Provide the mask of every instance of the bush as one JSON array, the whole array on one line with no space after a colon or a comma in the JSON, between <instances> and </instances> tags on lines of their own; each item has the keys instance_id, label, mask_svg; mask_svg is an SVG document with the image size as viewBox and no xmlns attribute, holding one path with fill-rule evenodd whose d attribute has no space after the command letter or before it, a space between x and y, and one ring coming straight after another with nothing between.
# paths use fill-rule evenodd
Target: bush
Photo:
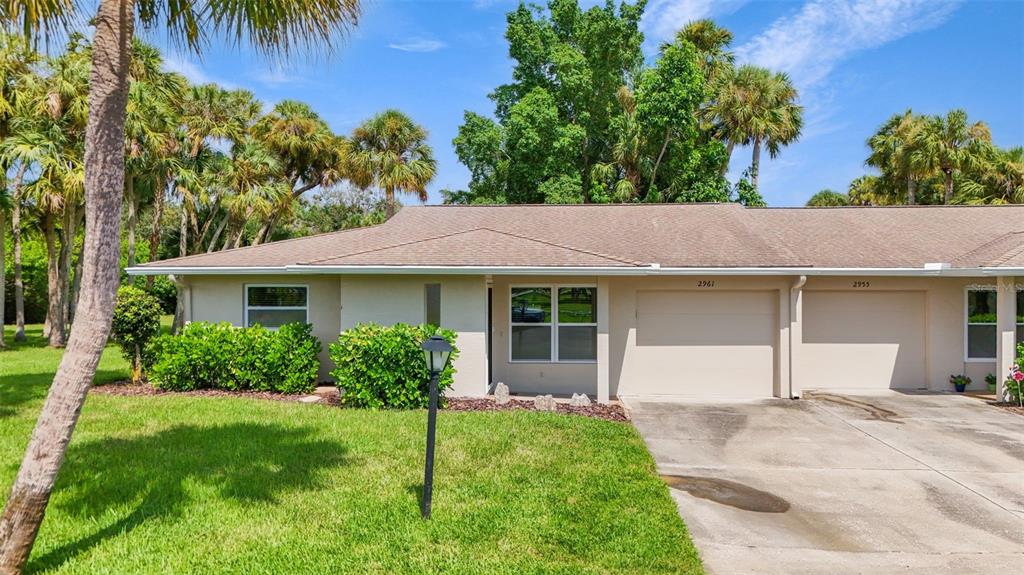
<instances>
[{"instance_id":1,"label":"bush","mask_svg":"<svg viewBox=\"0 0 1024 575\"><path fill-rule=\"evenodd\" d=\"M123 356L132 366L132 381L138 384L142 379L145 371L152 363L152 357L147 351L150 340L160 334L160 302L154 297L143 290L130 286L121 286L118 291L112 322L112 336L121 348Z\"/></svg>"},{"instance_id":2,"label":"bush","mask_svg":"<svg viewBox=\"0 0 1024 575\"><path fill-rule=\"evenodd\" d=\"M420 345L426 339L434 335L440 335L455 346L455 332L428 326L412 326L400 323L390 327L369 323L359 325L342 333L337 342L330 345L330 357L338 367L330 373L336 378L344 404L375 409L386 408L407 409L427 407L429 400L429 374ZM444 391L452 385L454 372L450 362L439 378L439 391L443 397ZM458 350L452 352L452 360L458 355Z\"/></svg>"},{"instance_id":3,"label":"bush","mask_svg":"<svg viewBox=\"0 0 1024 575\"><path fill-rule=\"evenodd\" d=\"M311 333L311 326L307 324L288 324L273 332L257 325L247 328L236 328L227 323L213 324L196 321L185 326L178 335L164 335L153 341L152 351L155 361L150 371L155 386L161 389L180 391L203 389L270 391L284 393L309 393L315 389L319 364L320 343Z\"/></svg>"},{"instance_id":4,"label":"bush","mask_svg":"<svg viewBox=\"0 0 1024 575\"><path fill-rule=\"evenodd\" d=\"M159 300L163 313L166 315L174 314L176 309L177 301L177 286L169 279L165 276L155 276L153 285L148 291Z\"/></svg>"}]
</instances>

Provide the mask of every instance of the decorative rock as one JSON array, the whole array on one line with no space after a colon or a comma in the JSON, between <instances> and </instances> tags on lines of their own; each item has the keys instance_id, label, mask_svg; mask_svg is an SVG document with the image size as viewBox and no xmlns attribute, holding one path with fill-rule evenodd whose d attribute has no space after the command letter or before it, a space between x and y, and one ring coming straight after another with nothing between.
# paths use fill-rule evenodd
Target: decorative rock
<instances>
[{"instance_id":1,"label":"decorative rock","mask_svg":"<svg viewBox=\"0 0 1024 575\"><path fill-rule=\"evenodd\" d=\"M301 398L297 401L304 403L318 403L321 401L321 397L317 395L309 395Z\"/></svg>"},{"instance_id":2,"label":"decorative rock","mask_svg":"<svg viewBox=\"0 0 1024 575\"><path fill-rule=\"evenodd\" d=\"M496 404L503 405L510 403L510 392L508 386L501 382L496 384L494 392L495 400Z\"/></svg>"},{"instance_id":3,"label":"decorative rock","mask_svg":"<svg viewBox=\"0 0 1024 575\"><path fill-rule=\"evenodd\" d=\"M552 395L548 394L549 395L540 395L535 398L535 409L539 411L557 411L556 403Z\"/></svg>"},{"instance_id":4,"label":"decorative rock","mask_svg":"<svg viewBox=\"0 0 1024 575\"><path fill-rule=\"evenodd\" d=\"M570 407L588 407L591 405L591 401L587 395L582 393L578 394L574 393L570 401Z\"/></svg>"}]
</instances>

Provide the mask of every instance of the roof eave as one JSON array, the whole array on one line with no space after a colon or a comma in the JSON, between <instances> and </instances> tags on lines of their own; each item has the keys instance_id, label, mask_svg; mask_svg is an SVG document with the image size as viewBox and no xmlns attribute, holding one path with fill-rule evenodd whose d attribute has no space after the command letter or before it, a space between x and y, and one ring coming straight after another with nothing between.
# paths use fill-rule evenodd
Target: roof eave
<instances>
[{"instance_id":1,"label":"roof eave","mask_svg":"<svg viewBox=\"0 0 1024 575\"><path fill-rule=\"evenodd\" d=\"M937 277L1017 276L1024 275L1024 267L940 268L927 267L909 268L860 268L788 267L662 267L657 265L639 266L447 266L398 265L386 266L324 265L306 265L296 264L283 266L137 266L126 269L129 276L170 275L280 275L291 274L418 275L606 275L641 276L645 275L682 276L714 275L723 276L790 276L795 275Z\"/></svg>"}]
</instances>

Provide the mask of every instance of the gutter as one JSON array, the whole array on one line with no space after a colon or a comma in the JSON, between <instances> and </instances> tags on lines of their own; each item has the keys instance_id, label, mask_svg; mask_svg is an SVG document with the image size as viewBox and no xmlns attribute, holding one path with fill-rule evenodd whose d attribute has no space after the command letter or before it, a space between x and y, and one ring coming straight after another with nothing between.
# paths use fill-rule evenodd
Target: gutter
<instances>
[{"instance_id":1,"label":"gutter","mask_svg":"<svg viewBox=\"0 0 1024 575\"><path fill-rule=\"evenodd\" d=\"M991 277L1024 275L1024 267L988 268L953 268L946 264L927 264L923 267L909 268L740 267L663 267L657 264L643 266L565 267L543 266L382 266L314 265L293 264L282 266L249 267L243 266L134 266L126 270L129 276L170 275L281 275L296 274L317 275L321 274L370 275L475 275L608 276L762 276L883 276L906 277Z\"/></svg>"}]
</instances>

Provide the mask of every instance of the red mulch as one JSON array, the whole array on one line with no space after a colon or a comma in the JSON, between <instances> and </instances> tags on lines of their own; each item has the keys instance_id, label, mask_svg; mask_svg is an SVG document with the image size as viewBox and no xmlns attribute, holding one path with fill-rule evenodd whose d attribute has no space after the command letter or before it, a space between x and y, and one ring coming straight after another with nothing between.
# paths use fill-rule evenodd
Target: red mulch
<instances>
[{"instance_id":1,"label":"red mulch","mask_svg":"<svg viewBox=\"0 0 1024 575\"><path fill-rule=\"evenodd\" d=\"M297 401L312 394L287 394L268 392L211 390L180 391L164 391L147 384L133 384L126 381L95 386L91 387L90 392L107 395L128 396L180 396L245 398L278 401ZM499 405L491 398L449 398L445 409L449 411L499 411L520 410L535 411L534 401L511 399L508 404ZM620 422L629 421L628 415L621 405L604 405L595 403L587 407L573 407L564 403L557 403L557 413L578 415ZM333 388L329 392L315 393L321 397L320 404L339 405L339 396Z\"/></svg>"},{"instance_id":2,"label":"red mulch","mask_svg":"<svg viewBox=\"0 0 1024 575\"><path fill-rule=\"evenodd\" d=\"M126 381L95 386L90 389L91 393L122 396L159 396L163 395L180 396L245 398L278 401L298 401L302 398L312 394L287 394L271 392L211 390L177 391L164 391L147 384L133 384ZM336 405L339 397L335 394L321 394L321 403Z\"/></svg>"},{"instance_id":3,"label":"red mulch","mask_svg":"<svg viewBox=\"0 0 1024 575\"><path fill-rule=\"evenodd\" d=\"M535 411L534 401L510 399L509 403L502 405L497 404L493 398L449 398L447 402L447 411L503 411L520 410ZM625 422L630 419L621 405L606 405L594 403L587 407L573 407L565 403L556 403L557 413L580 415L613 421Z\"/></svg>"}]
</instances>

